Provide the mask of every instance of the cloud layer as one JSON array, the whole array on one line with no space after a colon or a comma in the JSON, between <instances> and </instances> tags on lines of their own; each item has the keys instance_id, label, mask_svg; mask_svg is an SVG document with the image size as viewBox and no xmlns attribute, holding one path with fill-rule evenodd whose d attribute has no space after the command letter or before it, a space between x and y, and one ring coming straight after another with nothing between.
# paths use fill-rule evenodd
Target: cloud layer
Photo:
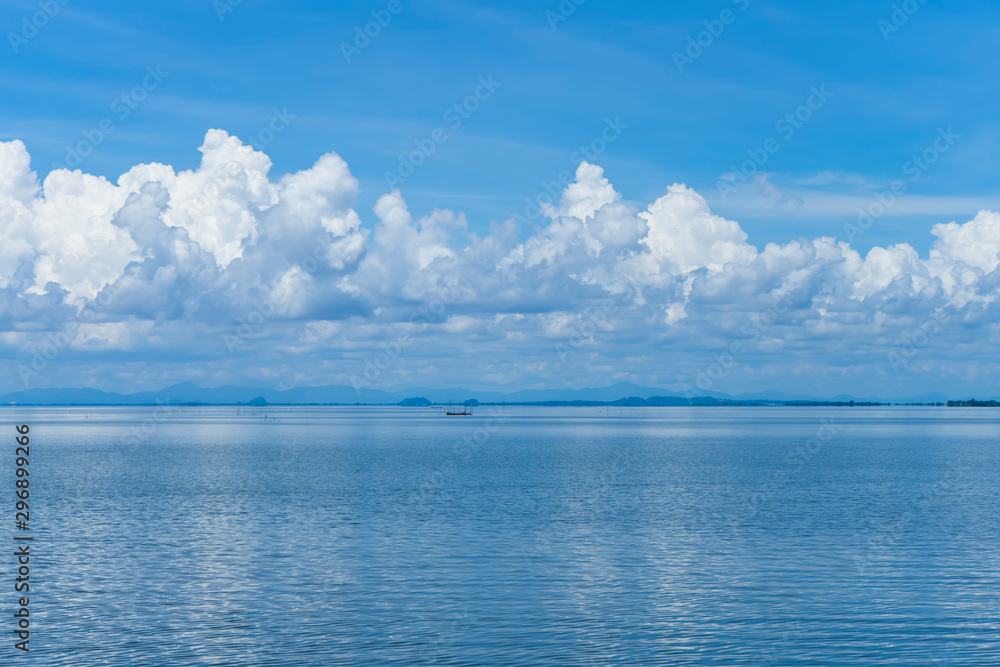
<instances>
[{"instance_id":1,"label":"cloud layer","mask_svg":"<svg viewBox=\"0 0 1000 667\"><path fill-rule=\"evenodd\" d=\"M365 222L354 208L360 186L345 161L333 152L322 156L310 169L274 178L269 158L219 129L207 133L198 169L178 172L163 164L139 164L114 182L77 171L56 170L40 182L21 141L0 144L0 353L8 370L5 390L44 386L85 386L137 391L187 379L208 385L251 382L283 387L305 384L354 384L391 389L417 385L490 387L599 386L619 381L712 393L777 389L831 395L835 393L913 395L933 390L993 394L998 373L980 361L996 340L1000 214L983 210L970 222L935 225L931 256L923 258L908 244L873 248L865 257L836 238L801 239L756 248L738 223L713 214L702 195L679 183L644 208L625 202L597 165L583 163L559 200L545 207L544 225L531 228L512 219L491 224L487 235L470 232L464 214L440 209L415 220L399 190L383 195Z\"/></svg>"}]
</instances>

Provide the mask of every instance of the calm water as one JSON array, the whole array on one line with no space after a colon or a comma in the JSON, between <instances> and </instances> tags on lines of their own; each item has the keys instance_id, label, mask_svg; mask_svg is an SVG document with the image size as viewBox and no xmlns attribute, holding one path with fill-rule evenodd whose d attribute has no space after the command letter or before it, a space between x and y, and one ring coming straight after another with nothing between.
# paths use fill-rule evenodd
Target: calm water
<instances>
[{"instance_id":1,"label":"calm water","mask_svg":"<svg viewBox=\"0 0 1000 667\"><path fill-rule=\"evenodd\" d=\"M1000 664L1000 411L985 409L874 409L724 408L627 410L508 408L492 420L484 407L472 418L441 416L426 408L268 408L266 419L230 408L8 409L2 411L12 454L15 422L32 425L32 652L15 663L52 666L135 665L568 664L733 665ZM3 665L11 658L12 556L1 561ZM0 489L12 486L12 456L0 460Z\"/></svg>"}]
</instances>

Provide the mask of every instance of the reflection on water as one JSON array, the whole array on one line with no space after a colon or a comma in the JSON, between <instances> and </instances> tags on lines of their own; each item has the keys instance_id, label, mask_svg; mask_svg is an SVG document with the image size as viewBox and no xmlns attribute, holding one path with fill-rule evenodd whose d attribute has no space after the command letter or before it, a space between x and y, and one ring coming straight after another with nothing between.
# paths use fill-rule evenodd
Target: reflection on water
<instances>
[{"instance_id":1,"label":"reflection on water","mask_svg":"<svg viewBox=\"0 0 1000 667\"><path fill-rule=\"evenodd\" d=\"M1000 660L1000 413L989 409L665 408L622 413L595 409L506 408L493 417L485 406L471 417L446 417L426 408L268 408L254 415L231 408L4 408L5 422L32 425L32 517L35 531L32 603L32 653L20 663L58 667L91 665L604 664L804 665L809 664L997 664ZM2 457L0 479L11 479L12 457Z\"/></svg>"}]
</instances>

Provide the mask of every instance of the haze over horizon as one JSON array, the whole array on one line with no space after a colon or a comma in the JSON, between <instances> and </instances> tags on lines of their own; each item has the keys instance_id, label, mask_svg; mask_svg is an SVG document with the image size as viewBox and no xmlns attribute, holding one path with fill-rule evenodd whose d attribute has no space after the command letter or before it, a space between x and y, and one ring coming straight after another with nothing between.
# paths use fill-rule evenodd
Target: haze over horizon
<instances>
[{"instance_id":1,"label":"haze over horizon","mask_svg":"<svg viewBox=\"0 0 1000 667\"><path fill-rule=\"evenodd\" d=\"M0 153L0 394L35 388L89 387L126 394L180 383L284 387L333 384L391 391L422 385L506 391L631 384L729 395L767 391L817 396L996 395L1000 371L980 361L999 334L1000 203L994 188L998 130L993 93L978 84L996 74L990 21L1000 10L984 2L947 10L924 4L904 21L893 19L893 7L851 2L801 11L794 3L742 1L616 7L612 31L604 7L581 2L571 14L532 4L399 4L362 48L355 31L389 10L364 4L330 8L317 23L314 3L151 8L125 29L114 17L130 5L66 6L24 44L14 40L3 62ZM16 36L25 8L10 4L3 15ZM54 104L51 89L81 102ZM879 77L879 66L895 73L892 86ZM255 76L233 67L235 52Z\"/></svg>"},{"instance_id":2,"label":"haze over horizon","mask_svg":"<svg viewBox=\"0 0 1000 667\"><path fill-rule=\"evenodd\" d=\"M995 400L993 396L949 396L938 392L893 396L865 396L855 395L819 396L803 394L789 394L774 390L731 395L724 392L705 392L691 386L678 393L664 388L644 387L625 382L603 387L551 389L528 389L510 392L462 387L413 387L392 391L336 385L295 387L281 390L267 387L229 386L205 387L186 382L156 390L130 393L107 392L91 388L32 389L0 395L0 406L55 406L206 405L221 406L253 403L284 406L307 405L417 405L416 399L436 404L465 402L527 404L583 402L604 404L633 403L654 399L651 405L678 406L699 406L738 402L796 403L801 402L839 402L911 404L938 404L946 401L975 399Z\"/></svg>"}]
</instances>

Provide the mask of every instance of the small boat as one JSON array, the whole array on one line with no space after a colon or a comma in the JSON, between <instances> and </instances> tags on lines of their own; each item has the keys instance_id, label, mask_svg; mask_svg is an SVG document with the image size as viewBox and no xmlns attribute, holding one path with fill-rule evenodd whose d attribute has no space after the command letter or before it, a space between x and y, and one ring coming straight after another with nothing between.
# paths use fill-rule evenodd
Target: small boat
<instances>
[{"instance_id":1,"label":"small boat","mask_svg":"<svg viewBox=\"0 0 1000 667\"><path fill-rule=\"evenodd\" d=\"M449 403L446 408L445 412L446 416L473 416L473 411L472 407L465 404L458 406Z\"/></svg>"}]
</instances>

